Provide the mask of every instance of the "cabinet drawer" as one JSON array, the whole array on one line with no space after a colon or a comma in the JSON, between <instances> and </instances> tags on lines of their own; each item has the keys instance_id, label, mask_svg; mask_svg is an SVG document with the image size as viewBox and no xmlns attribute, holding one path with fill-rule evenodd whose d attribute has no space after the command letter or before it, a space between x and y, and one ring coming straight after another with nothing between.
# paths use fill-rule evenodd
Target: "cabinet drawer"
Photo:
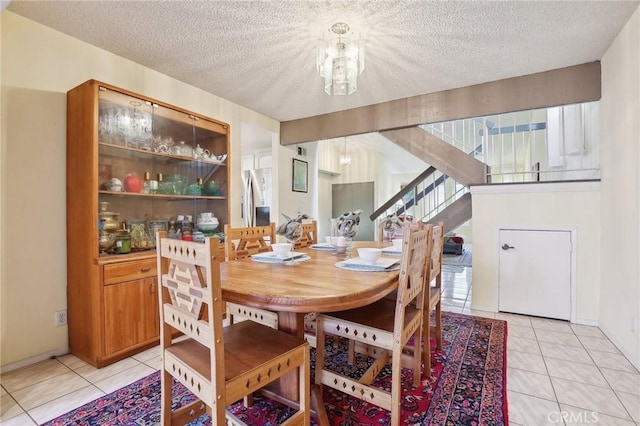
<instances>
[{"instance_id":1,"label":"cabinet drawer","mask_svg":"<svg viewBox=\"0 0 640 426\"><path fill-rule=\"evenodd\" d=\"M106 285L144 278L153 277L157 276L156 261L155 259L146 259L144 260L133 261L107 265L104 266L104 284Z\"/></svg>"}]
</instances>

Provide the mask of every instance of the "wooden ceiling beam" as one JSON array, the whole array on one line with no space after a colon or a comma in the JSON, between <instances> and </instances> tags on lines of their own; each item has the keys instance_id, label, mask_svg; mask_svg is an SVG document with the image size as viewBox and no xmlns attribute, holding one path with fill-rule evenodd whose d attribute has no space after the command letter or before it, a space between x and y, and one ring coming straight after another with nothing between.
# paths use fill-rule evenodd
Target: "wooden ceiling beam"
<instances>
[{"instance_id":1,"label":"wooden ceiling beam","mask_svg":"<svg viewBox=\"0 0 640 426\"><path fill-rule=\"evenodd\" d=\"M464 185L480 184L487 183L487 165L461 150L420 128L416 127L385 131L380 134L400 147L434 167L439 171L451 177L456 181Z\"/></svg>"},{"instance_id":2,"label":"wooden ceiling beam","mask_svg":"<svg viewBox=\"0 0 640 426\"><path fill-rule=\"evenodd\" d=\"M589 63L523 76L494 81L471 86L437 92L331 113L300 119L282 122L280 130L281 145L286 145L416 126L418 125L518 111L600 100L601 94L601 70L600 61Z\"/></svg>"}]
</instances>

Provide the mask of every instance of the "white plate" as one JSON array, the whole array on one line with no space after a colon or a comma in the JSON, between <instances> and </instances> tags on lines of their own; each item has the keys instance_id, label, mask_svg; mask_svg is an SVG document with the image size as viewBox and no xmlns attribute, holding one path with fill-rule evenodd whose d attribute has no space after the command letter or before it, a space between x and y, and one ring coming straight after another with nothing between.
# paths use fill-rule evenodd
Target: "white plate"
<instances>
[{"instance_id":1,"label":"white plate","mask_svg":"<svg viewBox=\"0 0 640 426\"><path fill-rule=\"evenodd\" d=\"M263 253L256 254L251 256L253 260L257 261L266 262L276 263L288 261L293 258L298 259L306 255L304 253L300 253L294 252L293 255L281 256L276 255L276 253L272 251Z\"/></svg>"},{"instance_id":2,"label":"white plate","mask_svg":"<svg viewBox=\"0 0 640 426\"><path fill-rule=\"evenodd\" d=\"M336 247L326 243L317 243L319 244L315 244L308 246L312 249L319 250L334 250L337 248Z\"/></svg>"},{"instance_id":3,"label":"white plate","mask_svg":"<svg viewBox=\"0 0 640 426\"><path fill-rule=\"evenodd\" d=\"M345 260L344 263L347 265L351 265L360 266L364 265L369 266L374 266L384 268L390 267L394 264L399 262L399 260L395 258L384 257L380 257L375 263L369 263L365 261L359 257L356 257Z\"/></svg>"},{"instance_id":4,"label":"white plate","mask_svg":"<svg viewBox=\"0 0 640 426\"><path fill-rule=\"evenodd\" d=\"M383 270L388 269L395 265L401 263L398 259L391 257L381 257L373 264L366 262L358 257L353 257L350 259L344 260L341 262L337 262L347 267L355 267L357 268L365 266L368 268L373 268Z\"/></svg>"},{"instance_id":5,"label":"white plate","mask_svg":"<svg viewBox=\"0 0 640 426\"><path fill-rule=\"evenodd\" d=\"M366 262L359 257L355 257L336 263L336 266L343 269L353 270L374 271L387 271L399 269L400 260L396 258L381 257L374 265Z\"/></svg>"},{"instance_id":6,"label":"white plate","mask_svg":"<svg viewBox=\"0 0 640 426\"><path fill-rule=\"evenodd\" d=\"M402 254L402 250L396 249L395 247L391 246L392 247L387 247L382 250L382 253L387 255L391 255L398 256Z\"/></svg>"}]
</instances>

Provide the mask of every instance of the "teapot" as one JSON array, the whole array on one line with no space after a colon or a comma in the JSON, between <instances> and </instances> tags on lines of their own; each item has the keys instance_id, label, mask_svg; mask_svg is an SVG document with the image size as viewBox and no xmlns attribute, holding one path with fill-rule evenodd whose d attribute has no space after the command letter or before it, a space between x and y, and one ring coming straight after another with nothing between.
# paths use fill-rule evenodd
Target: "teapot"
<instances>
[{"instance_id":1,"label":"teapot","mask_svg":"<svg viewBox=\"0 0 640 426\"><path fill-rule=\"evenodd\" d=\"M195 159L197 159L204 158L205 156L205 149L204 149L198 144L197 144L195 150L194 148L193 155Z\"/></svg>"},{"instance_id":2,"label":"teapot","mask_svg":"<svg viewBox=\"0 0 640 426\"><path fill-rule=\"evenodd\" d=\"M104 229L104 222L100 220L99 225L99 236L98 240L100 252L101 254L105 254L112 249L116 242L116 234L107 232Z\"/></svg>"}]
</instances>

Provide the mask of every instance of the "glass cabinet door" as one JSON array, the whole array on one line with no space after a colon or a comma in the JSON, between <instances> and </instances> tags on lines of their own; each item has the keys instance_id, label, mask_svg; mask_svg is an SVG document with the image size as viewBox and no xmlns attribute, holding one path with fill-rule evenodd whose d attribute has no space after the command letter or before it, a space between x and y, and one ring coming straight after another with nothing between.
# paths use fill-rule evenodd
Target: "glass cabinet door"
<instances>
[{"instance_id":1,"label":"glass cabinet door","mask_svg":"<svg viewBox=\"0 0 640 426\"><path fill-rule=\"evenodd\" d=\"M155 231L168 230L171 237L188 239L195 236L221 235L223 224L228 222L226 197L228 193L227 170L228 130L226 125L109 89L101 87L99 93L98 119L98 196L101 249L102 255L119 254L121 246L116 243L113 247L106 248L114 238L128 230L131 237L131 251L154 249L155 244Z\"/></svg>"}]
</instances>

